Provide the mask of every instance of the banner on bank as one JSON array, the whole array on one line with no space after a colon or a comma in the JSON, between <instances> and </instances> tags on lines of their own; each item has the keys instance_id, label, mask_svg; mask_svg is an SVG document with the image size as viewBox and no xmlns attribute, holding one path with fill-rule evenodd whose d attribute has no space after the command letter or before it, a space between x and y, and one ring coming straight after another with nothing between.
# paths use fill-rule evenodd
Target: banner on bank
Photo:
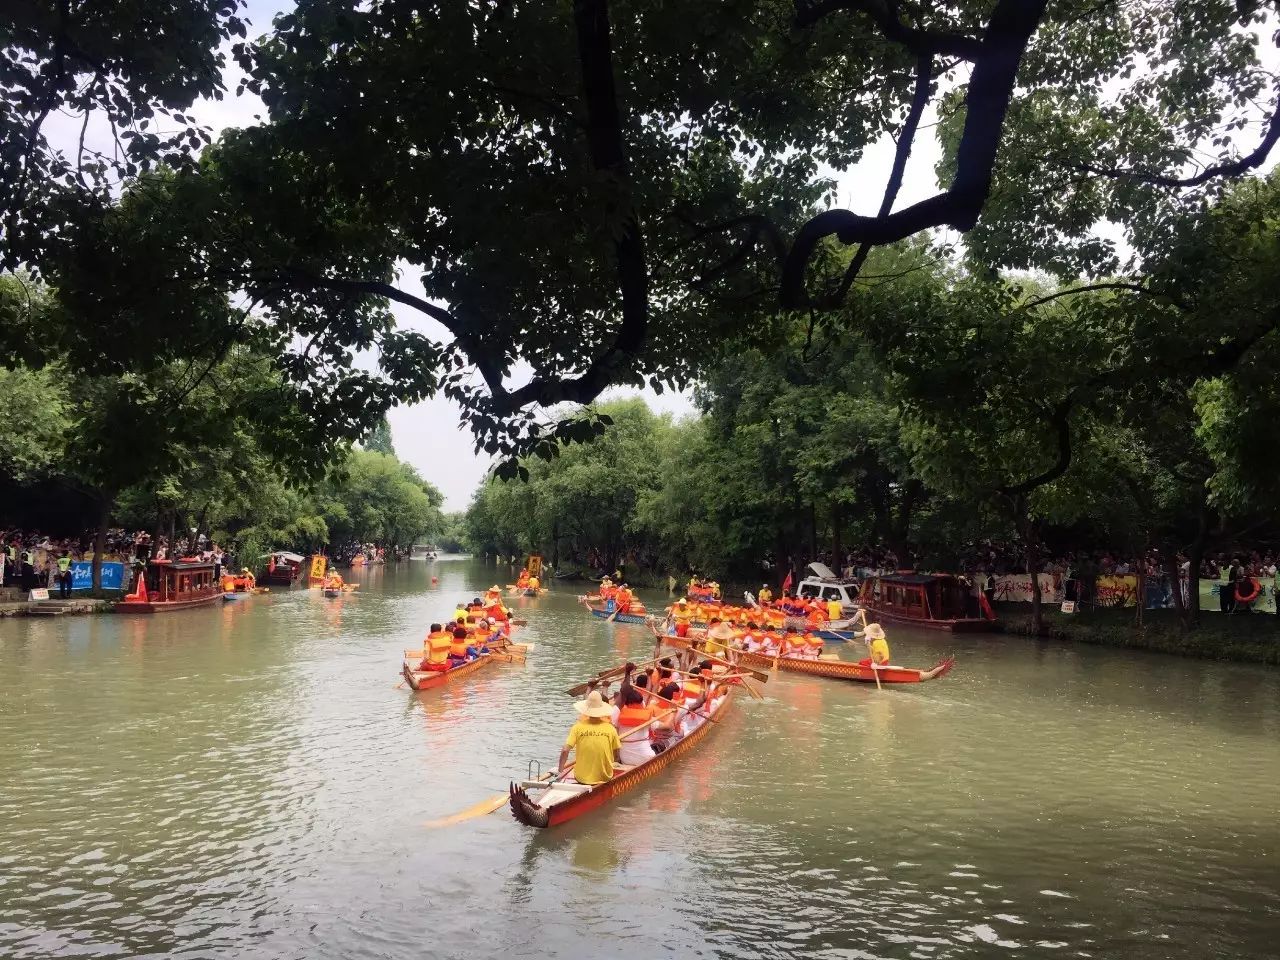
<instances>
[{"instance_id":1,"label":"banner on bank","mask_svg":"<svg viewBox=\"0 0 1280 960\"><path fill-rule=\"evenodd\" d=\"M1138 600L1138 577L1133 574L1097 576L1094 603L1101 608L1134 608ZM1078 581L1064 580L1059 574L1038 574L1044 604L1058 605L1065 601L1080 600ZM995 600L999 602L1030 602L1032 598L1031 578L1027 574L995 576ZM1152 577L1145 581L1143 602L1146 609L1171 609L1175 606L1171 583L1165 578ZM1201 612L1222 612L1222 596L1229 586L1224 576L1216 580L1203 578L1198 581ZM1252 613L1277 614L1276 579L1258 579L1258 597L1249 605ZM979 573L975 578L975 591L985 584L987 578ZM1188 597L1187 584L1184 580L1181 587L1184 600Z\"/></svg>"},{"instance_id":2,"label":"banner on bank","mask_svg":"<svg viewBox=\"0 0 1280 960\"><path fill-rule=\"evenodd\" d=\"M1020 575L1003 575L995 578L995 600L1001 602L1031 602L1033 597L1033 586L1029 573ZM1063 578L1059 575L1042 573L1037 575L1043 602L1049 604L1060 604L1065 599ZM985 583L985 578L980 578L980 583Z\"/></svg>"},{"instance_id":3,"label":"banner on bank","mask_svg":"<svg viewBox=\"0 0 1280 960\"><path fill-rule=\"evenodd\" d=\"M1206 579L1199 579L1200 608L1202 612L1223 612L1223 596L1232 597L1231 586L1223 576L1216 580ZM1276 582L1274 578L1257 578L1258 597L1249 604L1250 612L1273 614L1277 614ZM1251 589L1251 586L1246 586L1245 590L1246 596Z\"/></svg>"},{"instance_id":4,"label":"banner on bank","mask_svg":"<svg viewBox=\"0 0 1280 960\"><path fill-rule=\"evenodd\" d=\"M124 564L119 562L102 562L101 567L101 588L107 590L121 590L124 586ZM75 561L71 563L72 583L72 590L92 590L92 561Z\"/></svg>"}]
</instances>

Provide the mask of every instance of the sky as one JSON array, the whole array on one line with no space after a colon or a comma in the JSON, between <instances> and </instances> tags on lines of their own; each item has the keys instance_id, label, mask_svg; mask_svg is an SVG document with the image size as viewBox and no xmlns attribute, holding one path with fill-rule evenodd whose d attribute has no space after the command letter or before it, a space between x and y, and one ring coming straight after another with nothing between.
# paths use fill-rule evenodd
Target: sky
<instances>
[{"instance_id":1,"label":"sky","mask_svg":"<svg viewBox=\"0 0 1280 960\"><path fill-rule=\"evenodd\" d=\"M452 402L442 396L426 402L395 407L388 416L397 454L443 491L447 511L465 510L472 494L491 466L488 456L475 453L472 435L460 425L458 408ZM887 137L867 150L862 160L850 170L822 172L837 182L837 205L867 215L876 214L892 163L895 144ZM254 95L234 96L241 74L228 52L224 99L201 101L189 112L216 133L226 128L253 125L266 110ZM937 117L931 109L924 115L896 206L900 208L928 197L938 190L934 170L942 152L932 132ZM250 0L247 13L252 25L248 34L255 37L269 30L273 16L294 4L277 0ZM638 392L654 410L680 416L694 411L690 393L666 393L659 395L647 390ZM439 339L449 339L442 327L409 307L392 306L399 323ZM70 117L53 117L48 126L49 138L74 152L80 121ZM419 279L408 274L401 280L405 289L422 295ZM637 391L610 390L603 399L637 395Z\"/></svg>"}]
</instances>

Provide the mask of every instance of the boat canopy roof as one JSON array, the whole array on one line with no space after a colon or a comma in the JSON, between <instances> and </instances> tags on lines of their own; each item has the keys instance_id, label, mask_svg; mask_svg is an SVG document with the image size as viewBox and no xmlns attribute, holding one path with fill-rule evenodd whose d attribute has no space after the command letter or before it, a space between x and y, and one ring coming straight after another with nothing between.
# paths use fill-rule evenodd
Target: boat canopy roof
<instances>
[{"instance_id":1,"label":"boat canopy roof","mask_svg":"<svg viewBox=\"0 0 1280 960\"><path fill-rule=\"evenodd\" d=\"M275 551L271 553L263 555L260 559L267 559L271 557L275 557L281 559L294 563L301 563L306 559L298 554L286 551Z\"/></svg>"},{"instance_id":2,"label":"boat canopy roof","mask_svg":"<svg viewBox=\"0 0 1280 960\"><path fill-rule=\"evenodd\" d=\"M815 576L824 580L836 581L839 579L833 571L827 566L820 562L812 562L807 565L806 570L810 572Z\"/></svg>"},{"instance_id":3,"label":"boat canopy roof","mask_svg":"<svg viewBox=\"0 0 1280 960\"><path fill-rule=\"evenodd\" d=\"M954 576L947 574L896 573L883 575L879 578L882 583L888 583L917 586L922 586L940 582L950 582L956 580Z\"/></svg>"}]
</instances>

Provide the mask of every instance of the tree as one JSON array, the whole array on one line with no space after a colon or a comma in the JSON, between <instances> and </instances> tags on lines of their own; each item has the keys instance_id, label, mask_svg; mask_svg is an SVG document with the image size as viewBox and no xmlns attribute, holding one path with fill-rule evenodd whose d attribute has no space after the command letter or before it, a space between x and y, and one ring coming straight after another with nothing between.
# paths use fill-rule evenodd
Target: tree
<instances>
[{"instance_id":1,"label":"tree","mask_svg":"<svg viewBox=\"0 0 1280 960\"><path fill-rule=\"evenodd\" d=\"M363 449L395 457L395 453L393 441L389 423L385 416L375 425L372 432L362 442Z\"/></svg>"},{"instance_id":2,"label":"tree","mask_svg":"<svg viewBox=\"0 0 1280 960\"><path fill-rule=\"evenodd\" d=\"M330 475L320 495L321 514L334 541L342 544L376 542L388 547L410 546L417 538L430 535L442 529L443 519L440 509L444 498L437 488L423 480L412 467L399 461L392 455L369 450L354 450Z\"/></svg>"},{"instance_id":3,"label":"tree","mask_svg":"<svg viewBox=\"0 0 1280 960\"><path fill-rule=\"evenodd\" d=\"M81 207L106 203L115 180L147 168L162 158L175 164L210 138L184 111L200 96L222 97L223 40L246 33L241 0L148 0L144 3L97 4L66 0L12 0L6 7L1 36L6 55L0 61L0 142L6 146L0 152L0 267L37 263L47 243ZM60 149L46 134L46 122L58 112L81 120L75 153Z\"/></svg>"}]
</instances>

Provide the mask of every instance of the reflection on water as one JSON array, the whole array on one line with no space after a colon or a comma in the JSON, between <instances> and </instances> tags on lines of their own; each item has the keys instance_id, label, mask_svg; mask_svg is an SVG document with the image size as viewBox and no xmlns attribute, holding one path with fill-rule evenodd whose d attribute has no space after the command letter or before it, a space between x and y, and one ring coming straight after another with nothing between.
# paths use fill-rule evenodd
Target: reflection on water
<instances>
[{"instance_id":1,"label":"reflection on water","mask_svg":"<svg viewBox=\"0 0 1280 960\"><path fill-rule=\"evenodd\" d=\"M574 586L555 583L550 597L515 600L536 648L526 666L499 665L457 685L418 695L396 687L400 650L421 643L427 624L507 573L460 560L359 572L360 590L331 602L313 591L278 592L239 603L163 616L0 620L0 957L546 957L618 952L741 957L1133 956L1138 957L1270 956L1280 889L1275 789L1280 780L1280 678L1266 670L994 637L958 637L890 630L896 656L921 667L954 649L959 667L942 681L891 690L784 675L767 684L765 702L741 698L696 752L609 808L553 831L529 832L500 812L438 831L422 825L502 791L532 757L549 764L574 716L565 688L622 657L643 658L653 647L644 628L593 621L573 602Z\"/></svg>"}]
</instances>

